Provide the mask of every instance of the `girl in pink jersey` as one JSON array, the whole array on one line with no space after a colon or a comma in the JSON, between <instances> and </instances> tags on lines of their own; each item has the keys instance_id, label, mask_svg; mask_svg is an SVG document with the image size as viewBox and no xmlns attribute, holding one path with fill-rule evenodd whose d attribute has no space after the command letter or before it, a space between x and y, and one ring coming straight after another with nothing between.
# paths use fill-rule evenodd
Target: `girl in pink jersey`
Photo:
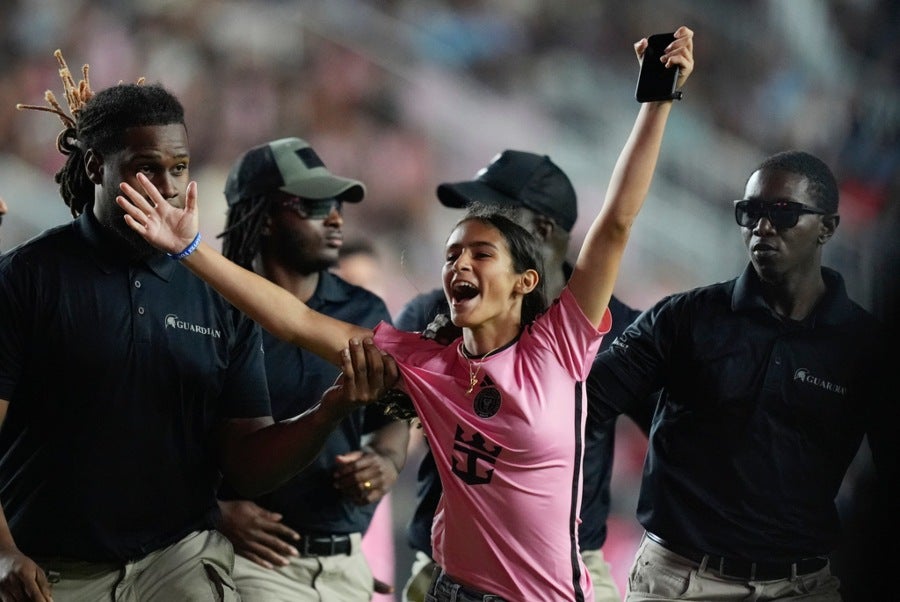
<instances>
[{"instance_id":1,"label":"girl in pink jersey","mask_svg":"<svg viewBox=\"0 0 900 602\"><path fill-rule=\"evenodd\" d=\"M170 253L274 335L304 347L342 366L348 377L360 370L374 370L391 379L399 368L399 386L410 395L434 455L444 490L433 528L434 555L440 569L432 585L431 600L592 600L591 583L579 554L577 538L581 489L581 458L586 409L583 382L601 339L611 325L607 308L629 232L649 190L672 101L642 103L632 131L616 163L602 208L588 231L567 286L545 312L542 297L540 255L530 234L506 217L480 210L468 213L449 233L442 279L454 323L464 335L446 347L417 333L401 332L382 322L373 332L316 313L286 290L236 265L199 240L196 184L190 184L185 208L171 207L147 179L139 175L143 193L123 183L119 205L125 210L127 223L157 247ZM681 26L660 60L668 67L680 67L679 89L693 70L693 31ZM639 59L648 42L644 39L634 45ZM318 411L328 414L328 404Z\"/></svg>"}]
</instances>

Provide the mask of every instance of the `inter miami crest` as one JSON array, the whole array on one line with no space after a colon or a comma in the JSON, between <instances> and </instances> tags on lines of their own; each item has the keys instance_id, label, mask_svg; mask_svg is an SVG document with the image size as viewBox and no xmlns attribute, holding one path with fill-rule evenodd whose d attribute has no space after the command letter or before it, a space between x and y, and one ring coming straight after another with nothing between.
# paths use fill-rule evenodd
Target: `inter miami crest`
<instances>
[{"instance_id":1,"label":"inter miami crest","mask_svg":"<svg viewBox=\"0 0 900 602\"><path fill-rule=\"evenodd\" d=\"M480 389L475 398L473 404L473 408L476 414L482 418L489 418L495 415L499 410L501 403L501 396L499 390L492 386L493 384L489 376L485 376L480 385Z\"/></svg>"}]
</instances>

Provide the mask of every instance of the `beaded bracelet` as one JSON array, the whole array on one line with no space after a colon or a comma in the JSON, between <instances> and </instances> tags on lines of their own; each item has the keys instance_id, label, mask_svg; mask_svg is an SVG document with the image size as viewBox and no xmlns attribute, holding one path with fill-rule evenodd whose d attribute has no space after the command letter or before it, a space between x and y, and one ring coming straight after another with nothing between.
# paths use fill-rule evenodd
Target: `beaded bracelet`
<instances>
[{"instance_id":1,"label":"beaded bracelet","mask_svg":"<svg viewBox=\"0 0 900 602\"><path fill-rule=\"evenodd\" d=\"M182 251L176 254L171 253L167 253L168 256L175 260L181 260L185 258L195 251L199 245L201 238L201 233L198 231L191 243Z\"/></svg>"}]
</instances>

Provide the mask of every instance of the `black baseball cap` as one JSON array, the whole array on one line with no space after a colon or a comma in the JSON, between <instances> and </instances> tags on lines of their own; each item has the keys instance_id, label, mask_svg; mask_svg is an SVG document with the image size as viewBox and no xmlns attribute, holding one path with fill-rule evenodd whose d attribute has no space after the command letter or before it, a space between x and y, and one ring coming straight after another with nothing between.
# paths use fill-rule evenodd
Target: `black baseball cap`
<instances>
[{"instance_id":1,"label":"black baseball cap","mask_svg":"<svg viewBox=\"0 0 900 602\"><path fill-rule=\"evenodd\" d=\"M243 200L263 195L278 190L300 197L313 200L336 198L340 201L354 203L361 201L366 193L362 182L337 176L328 171L320 158L307 142L299 138L292 137L280 139L248 149L233 165L227 177L224 192L228 205L232 206Z\"/></svg>"},{"instance_id":2,"label":"black baseball cap","mask_svg":"<svg viewBox=\"0 0 900 602\"><path fill-rule=\"evenodd\" d=\"M569 233L577 220L577 203L575 191L568 177L548 156L514 150L505 150L494 158L491 163L477 173L475 180L453 183L442 183L437 188L437 197L444 206L460 209L472 203L481 203L503 205L520 205L551 218Z\"/></svg>"}]
</instances>

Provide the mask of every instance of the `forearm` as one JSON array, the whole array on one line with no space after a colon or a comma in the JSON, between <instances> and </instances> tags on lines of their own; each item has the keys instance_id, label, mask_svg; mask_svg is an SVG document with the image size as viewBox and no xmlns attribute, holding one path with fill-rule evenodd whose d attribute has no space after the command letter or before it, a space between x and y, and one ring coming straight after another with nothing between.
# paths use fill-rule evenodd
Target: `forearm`
<instances>
[{"instance_id":1,"label":"forearm","mask_svg":"<svg viewBox=\"0 0 900 602\"><path fill-rule=\"evenodd\" d=\"M0 550L4 550L17 549L7 521L2 503L0 503ZM2 428L7 412L9 405L8 399L0 399L0 428Z\"/></svg>"},{"instance_id":2,"label":"forearm","mask_svg":"<svg viewBox=\"0 0 900 602\"><path fill-rule=\"evenodd\" d=\"M355 337L360 339L372 335L372 331L337 320L314 311L288 291L264 278L229 261L217 251L202 242L196 250L182 261L189 269L209 284L231 303L253 319L274 336L307 349L334 364L340 364L339 352L346 347L349 339Z\"/></svg>"},{"instance_id":3,"label":"forearm","mask_svg":"<svg viewBox=\"0 0 900 602\"><path fill-rule=\"evenodd\" d=\"M656 165L667 120L671 109L672 101L643 103L633 128L618 158L609 183L605 200L600 212L589 229L568 285L585 313L593 322L598 324L612 294L620 264L633 223L643 204L650 187Z\"/></svg>"},{"instance_id":4,"label":"forearm","mask_svg":"<svg viewBox=\"0 0 900 602\"><path fill-rule=\"evenodd\" d=\"M366 443L364 447L390 461L399 473L405 465L409 441L409 429L408 422L403 420L394 422L379 429Z\"/></svg>"},{"instance_id":5,"label":"forearm","mask_svg":"<svg viewBox=\"0 0 900 602\"><path fill-rule=\"evenodd\" d=\"M278 422L246 434L230 446L223 461L226 477L236 490L248 498L253 498L276 488L297 474L316 458L330 434L346 416L346 412L329 404L320 404L307 412L296 417Z\"/></svg>"},{"instance_id":6,"label":"forearm","mask_svg":"<svg viewBox=\"0 0 900 602\"><path fill-rule=\"evenodd\" d=\"M0 505L0 550L6 551L13 550L18 550L7 521L2 505Z\"/></svg>"},{"instance_id":7,"label":"forearm","mask_svg":"<svg viewBox=\"0 0 900 602\"><path fill-rule=\"evenodd\" d=\"M614 228L623 229L630 228L641 208L650 188L658 159L667 121L674 101L655 102L643 103L631 132L617 160L608 185L604 204L600 214L604 223L610 223Z\"/></svg>"},{"instance_id":8,"label":"forearm","mask_svg":"<svg viewBox=\"0 0 900 602\"><path fill-rule=\"evenodd\" d=\"M624 249L631 228L643 204L651 185L659 154L665 128L673 101L643 103L634 125L614 167L601 211L589 230L579 261L585 260L588 265L601 261L616 247Z\"/></svg>"}]
</instances>

